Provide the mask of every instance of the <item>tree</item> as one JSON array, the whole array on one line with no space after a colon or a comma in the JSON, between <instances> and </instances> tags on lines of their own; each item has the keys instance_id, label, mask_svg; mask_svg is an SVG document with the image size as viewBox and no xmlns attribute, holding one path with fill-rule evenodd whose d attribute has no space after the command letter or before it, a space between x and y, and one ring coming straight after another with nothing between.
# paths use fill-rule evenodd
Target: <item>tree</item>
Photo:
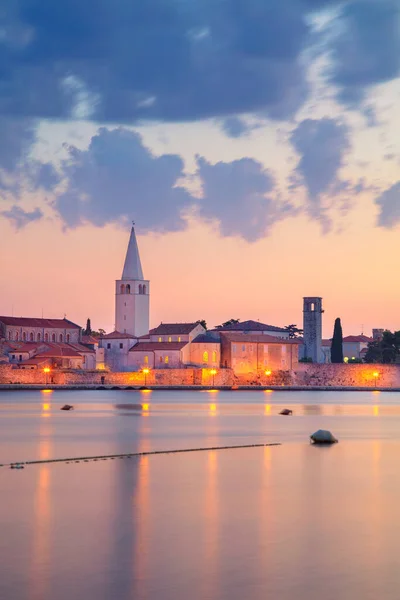
<instances>
[{"instance_id":1,"label":"tree","mask_svg":"<svg viewBox=\"0 0 400 600\"><path fill-rule=\"evenodd\" d=\"M205 330L207 330L207 324L205 320L203 319L204 320L200 320L196 321L196 323L202 325Z\"/></svg>"},{"instance_id":2,"label":"tree","mask_svg":"<svg viewBox=\"0 0 400 600\"><path fill-rule=\"evenodd\" d=\"M331 346L331 363L343 363L343 336L341 322L340 318L336 318L334 326L334 331Z\"/></svg>"},{"instance_id":3,"label":"tree","mask_svg":"<svg viewBox=\"0 0 400 600\"><path fill-rule=\"evenodd\" d=\"M228 327L232 325L238 324L240 321L240 319L235 319L231 318L231 319L223 323L221 323L223 324L217 327L219 328Z\"/></svg>"},{"instance_id":4,"label":"tree","mask_svg":"<svg viewBox=\"0 0 400 600\"><path fill-rule=\"evenodd\" d=\"M292 339L299 337L303 335L303 329L298 328L297 325L293 324L291 324L283 328L289 332L289 338Z\"/></svg>"},{"instance_id":5,"label":"tree","mask_svg":"<svg viewBox=\"0 0 400 600\"><path fill-rule=\"evenodd\" d=\"M378 363L389 364L399 362L400 358L400 331L391 332L387 330L383 332L382 338L379 340L370 342L365 357L365 362L370 363Z\"/></svg>"},{"instance_id":6,"label":"tree","mask_svg":"<svg viewBox=\"0 0 400 600\"><path fill-rule=\"evenodd\" d=\"M92 334L91 325L91 321L89 317L87 320L86 327L87 328L83 330L83 335L90 336Z\"/></svg>"}]
</instances>

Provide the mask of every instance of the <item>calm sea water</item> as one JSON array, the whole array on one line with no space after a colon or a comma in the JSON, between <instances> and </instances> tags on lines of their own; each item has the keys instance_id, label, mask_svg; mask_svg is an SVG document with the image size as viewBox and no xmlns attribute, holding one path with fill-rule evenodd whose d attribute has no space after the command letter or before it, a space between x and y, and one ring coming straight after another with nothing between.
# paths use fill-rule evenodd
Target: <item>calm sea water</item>
<instances>
[{"instance_id":1,"label":"calm sea water","mask_svg":"<svg viewBox=\"0 0 400 600\"><path fill-rule=\"evenodd\" d=\"M0 462L112 454L139 451L275 442L282 442L282 446L149 456L84 463L32 465L16 472L5 466L0 469L0 598L7 600L106 600L299 599L397 599L400 580L398 565L400 542L397 527L400 497L400 394L372 392L147 392L125 391L59 392L18 392L0 393ZM308 436L318 428L329 428L341 442L327 449L308 445ZM291 417L278 416L284 406L295 412ZM64 403L74 404L75 411L59 411Z\"/></svg>"}]
</instances>

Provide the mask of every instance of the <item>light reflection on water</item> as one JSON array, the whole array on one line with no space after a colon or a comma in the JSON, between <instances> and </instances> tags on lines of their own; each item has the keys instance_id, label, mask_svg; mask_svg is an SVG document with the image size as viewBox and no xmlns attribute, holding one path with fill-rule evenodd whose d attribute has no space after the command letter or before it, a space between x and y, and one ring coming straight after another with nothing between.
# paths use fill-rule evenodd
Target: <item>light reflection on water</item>
<instances>
[{"instance_id":1,"label":"light reflection on water","mask_svg":"<svg viewBox=\"0 0 400 600\"><path fill-rule=\"evenodd\" d=\"M171 396L146 395L147 408L117 409L115 404L139 404L138 394L122 398L118 391L90 398L75 391L75 396L57 392L45 400L38 393L21 399L18 392L0 400L0 449L2 461L36 457L44 459L65 455L108 454L137 450L283 441L283 446L174 455L163 455L85 463L30 466L21 472L0 468L0 597L9 600L109 600L174 600L311 599L321 597L332 599L398 599L398 559L400 541L395 524L400 498L400 411L394 394L370 395L364 403L352 403L330 392L328 404L317 404L311 395L300 404L292 395L284 398L263 394L249 405L220 399L223 394L202 394L199 402L192 396L173 404ZM308 435L321 426L331 429L341 442L331 448L316 448L308 444ZM66 402L76 405L74 411L66 414L58 409ZM295 410L292 417L278 416L282 406Z\"/></svg>"}]
</instances>

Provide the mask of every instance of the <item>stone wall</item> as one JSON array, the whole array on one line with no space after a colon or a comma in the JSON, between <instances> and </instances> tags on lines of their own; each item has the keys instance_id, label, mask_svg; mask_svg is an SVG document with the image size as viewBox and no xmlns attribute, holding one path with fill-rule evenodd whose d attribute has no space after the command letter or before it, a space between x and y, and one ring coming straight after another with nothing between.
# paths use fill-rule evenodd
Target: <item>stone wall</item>
<instances>
[{"instance_id":1,"label":"stone wall","mask_svg":"<svg viewBox=\"0 0 400 600\"><path fill-rule=\"evenodd\" d=\"M293 385L308 386L339 387L379 387L383 388L400 387L400 365L346 364L314 364L300 363L293 372L292 381ZM377 377L373 376L375 372L379 375Z\"/></svg>"}]
</instances>

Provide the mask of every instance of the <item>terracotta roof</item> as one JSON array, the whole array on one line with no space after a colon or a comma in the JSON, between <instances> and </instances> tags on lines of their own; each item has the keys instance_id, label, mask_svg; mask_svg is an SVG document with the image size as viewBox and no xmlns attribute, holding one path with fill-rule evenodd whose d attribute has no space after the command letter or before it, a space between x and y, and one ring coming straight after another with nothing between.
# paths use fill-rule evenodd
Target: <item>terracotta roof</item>
<instances>
[{"instance_id":1,"label":"terracotta roof","mask_svg":"<svg viewBox=\"0 0 400 600\"><path fill-rule=\"evenodd\" d=\"M268 335L248 334L221 332L221 337L231 342L242 343L249 343L272 344L293 344L297 345L302 344L302 340L297 339L281 338L276 337Z\"/></svg>"},{"instance_id":2,"label":"terracotta roof","mask_svg":"<svg viewBox=\"0 0 400 600\"><path fill-rule=\"evenodd\" d=\"M15 348L10 352L29 352L39 350L37 349L42 348L47 349L48 345L42 342L25 342L20 345L16 346L16 345L12 346L10 345L11 348Z\"/></svg>"},{"instance_id":3,"label":"terracotta roof","mask_svg":"<svg viewBox=\"0 0 400 600\"><path fill-rule=\"evenodd\" d=\"M200 324L197 323L162 323L157 327L150 330L149 335L169 335L188 334Z\"/></svg>"},{"instance_id":4,"label":"terracotta roof","mask_svg":"<svg viewBox=\"0 0 400 600\"><path fill-rule=\"evenodd\" d=\"M373 341L373 339L364 335L359 335L357 336L351 335L343 338L343 342L357 342L368 343Z\"/></svg>"},{"instance_id":5,"label":"terracotta roof","mask_svg":"<svg viewBox=\"0 0 400 600\"><path fill-rule=\"evenodd\" d=\"M330 339L322 339L322 346L325 347L330 347L332 343L332 340Z\"/></svg>"},{"instance_id":6,"label":"terracotta roof","mask_svg":"<svg viewBox=\"0 0 400 600\"><path fill-rule=\"evenodd\" d=\"M36 357L62 358L76 358L81 357L81 354L75 350L71 348L54 347L46 351L38 353Z\"/></svg>"},{"instance_id":7,"label":"terracotta roof","mask_svg":"<svg viewBox=\"0 0 400 600\"><path fill-rule=\"evenodd\" d=\"M200 334L194 339L192 343L215 343L219 344L221 342L220 341L219 337L217 337L207 334Z\"/></svg>"},{"instance_id":8,"label":"terracotta roof","mask_svg":"<svg viewBox=\"0 0 400 600\"><path fill-rule=\"evenodd\" d=\"M57 344L60 346L66 346L71 348L75 350L80 353L89 353L94 354L95 350L86 346L82 344L76 343L78 344L69 343L71 344Z\"/></svg>"},{"instance_id":9,"label":"terracotta roof","mask_svg":"<svg viewBox=\"0 0 400 600\"><path fill-rule=\"evenodd\" d=\"M99 338L89 335L84 335L83 337L82 335L82 340L81 340L83 344L98 344L99 342Z\"/></svg>"},{"instance_id":10,"label":"terracotta roof","mask_svg":"<svg viewBox=\"0 0 400 600\"><path fill-rule=\"evenodd\" d=\"M46 319L36 318L16 317L0 316L0 323L10 326L32 327L37 328L46 328L77 329L81 329L80 326L66 319Z\"/></svg>"},{"instance_id":11,"label":"terracotta roof","mask_svg":"<svg viewBox=\"0 0 400 600\"><path fill-rule=\"evenodd\" d=\"M100 339L136 339L136 336L127 333L123 333L116 331L114 331L101 337Z\"/></svg>"},{"instance_id":12,"label":"terracotta roof","mask_svg":"<svg viewBox=\"0 0 400 600\"><path fill-rule=\"evenodd\" d=\"M144 343L139 343L134 346L130 349L130 352L142 352L161 351L168 350L175 351L179 351L189 343L187 342L142 342Z\"/></svg>"},{"instance_id":13,"label":"terracotta roof","mask_svg":"<svg viewBox=\"0 0 400 600\"><path fill-rule=\"evenodd\" d=\"M48 357L41 355L40 356L36 356L26 360L19 363L18 362L18 366L23 365L31 365L29 364L36 365L46 363L51 363L50 358L52 357Z\"/></svg>"},{"instance_id":14,"label":"terracotta roof","mask_svg":"<svg viewBox=\"0 0 400 600\"><path fill-rule=\"evenodd\" d=\"M252 320L245 321L223 327L224 326L219 326L215 328L218 331L268 331L283 332L288 333L286 329L279 327L262 323Z\"/></svg>"}]
</instances>

